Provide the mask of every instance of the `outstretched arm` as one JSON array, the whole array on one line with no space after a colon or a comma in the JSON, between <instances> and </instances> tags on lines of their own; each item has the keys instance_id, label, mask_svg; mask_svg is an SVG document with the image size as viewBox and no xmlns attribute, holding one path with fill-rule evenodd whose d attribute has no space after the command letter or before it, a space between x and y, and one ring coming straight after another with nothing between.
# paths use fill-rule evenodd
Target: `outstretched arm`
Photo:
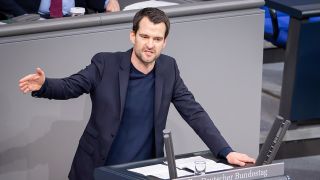
<instances>
[{"instance_id":1,"label":"outstretched arm","mask_svg":"<svg viewBox=\"0 0 320 180\"><path fill-rule=\"evenodd\" d=\"M84 93L90 93L96 86L100 81L102 77L104 66L104 59L107 58L107 53L97 53L92 59L90 65L76 73L68 77L62 78L47 78L42 70L38 67L35 74L30 74L22 78L19 82L20 90L25 93L32 92L32 96L37 97L52 99L60 100L64 100L78 97Z\"/></svg>"},{"instance_id":2,"label":"outstretched arm","mask_svg":"<svg viewBox=\"0 0 320 180\"><path fill-rule=\"evenodd\" d=\"M19 80L19 84L20 90L24 93L28 93L33 91L37 91L41 88L45 81L45 75L44 71L39 68L37 68L35 73L34 74L30 74L26 76Z\"/></svg>"}]
</instances>

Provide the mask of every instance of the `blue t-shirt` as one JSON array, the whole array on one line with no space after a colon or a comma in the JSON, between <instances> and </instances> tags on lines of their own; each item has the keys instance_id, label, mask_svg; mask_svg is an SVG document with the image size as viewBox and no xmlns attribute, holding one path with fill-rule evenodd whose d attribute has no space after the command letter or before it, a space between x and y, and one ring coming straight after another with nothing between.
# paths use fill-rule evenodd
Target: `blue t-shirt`
<instances>
[{"instance_id":1,"label":"blue t-shirt","mask_svg":"<svg viewBox=\"0 0 320 180\"><path fill-rule=\"evenodd\" d=\"M118 132L111 147L111 149L108 155L105 165L112 165L150 159L155 157L154 154L155 149L154 144L154 108L155 76L154 69L149 73L145 75L136 69L131 64L130 74L123 116Z\"/></svg>"}]
</instances>

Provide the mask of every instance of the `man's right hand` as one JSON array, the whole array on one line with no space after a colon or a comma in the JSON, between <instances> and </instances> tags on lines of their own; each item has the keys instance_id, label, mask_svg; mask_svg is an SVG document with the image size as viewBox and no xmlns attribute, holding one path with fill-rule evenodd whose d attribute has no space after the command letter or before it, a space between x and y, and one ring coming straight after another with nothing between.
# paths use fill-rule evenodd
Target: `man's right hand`
<instances>
[{"instance_id":1,"label":"man's right hand","mask_svg":"<svg viewBox=\"0 0 320 180\"><path fill-rule=\"evenodd\" d=\"M39 90L41 88L45 81L45 75L44 71L43 71L39 68L37 68L35 74L30 74L26 76L19 80L19 84L20 90L24 93L26 93Z\"/></svg>"}]
</instances>

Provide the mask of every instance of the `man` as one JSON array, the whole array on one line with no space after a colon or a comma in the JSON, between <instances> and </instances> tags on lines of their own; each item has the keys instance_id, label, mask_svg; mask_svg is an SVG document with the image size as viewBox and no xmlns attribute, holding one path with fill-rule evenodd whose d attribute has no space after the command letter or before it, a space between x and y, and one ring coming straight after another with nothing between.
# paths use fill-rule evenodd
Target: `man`
<instances>
[{"instance_id":1,"label":"man","mask_svg":"<svg viewBox=\"0 0 320 180\"><path fill-rule=\"evenodd\" d=\"M165 46L170 27L169 19L161 10L154 8L146 8L141 10L135 15L130 39L133 44L133 48L126 52L106 53L100 53L94 56L90 65L76 74L62 79L54 79L46 78L44 72L39 68L32 74L26 76L19 81L20 90L25 93L32 92L32 96L53 99L67 99L77 97L84 93L90 93L92 104L92 111L89 121L81 138L74 158L69 176L70 179L92 179L94 167L117 164L148 159L163 156L163 140L162 131L165 127L170 104L172 102L185 121L189 124L207 145L214 155L224 158L231 164L243 166L247 163L254 163L253 159L244 154L233 152L200 104L196 102L192 94L187 88L180 76L176 61L171 57L161 54Z\"/></svg>"},{"instance_id":2,"label":"man","mask_svg":"<svg viewBox=\"0 0 320 180\"><path fill-rule=\"evenodd\" d=\"M0 0L0 11L1 11L14 16L20 16L26 14L35 14L39 13L45 17L49 17L49 9L51 0ZM67 16L70 12L70 8L73 7L82 7L93 10L95 12L115 12L120 10L120 6L119 5L118 0L64 0L63 3L63 15Z\"/></svg>"}]
</instances>

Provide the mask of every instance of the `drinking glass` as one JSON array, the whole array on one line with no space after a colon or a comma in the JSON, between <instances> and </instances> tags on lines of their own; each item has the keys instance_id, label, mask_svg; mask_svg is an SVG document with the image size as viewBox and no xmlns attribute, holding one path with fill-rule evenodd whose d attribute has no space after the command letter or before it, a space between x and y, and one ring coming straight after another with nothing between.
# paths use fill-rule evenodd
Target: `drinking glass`
<instances>
[{"instance_id":1,"label":"drinking glass","mask_svg":"<svg viewBox=\"0 0 320 180\"><path fill-rule=\"evenodd\" d=\"M195 175L201 175L205 174L206 166L206 162L204 161L197 161L193 162L195 163L195 172L194 170Z\"/></svg>"}]
</instances>

